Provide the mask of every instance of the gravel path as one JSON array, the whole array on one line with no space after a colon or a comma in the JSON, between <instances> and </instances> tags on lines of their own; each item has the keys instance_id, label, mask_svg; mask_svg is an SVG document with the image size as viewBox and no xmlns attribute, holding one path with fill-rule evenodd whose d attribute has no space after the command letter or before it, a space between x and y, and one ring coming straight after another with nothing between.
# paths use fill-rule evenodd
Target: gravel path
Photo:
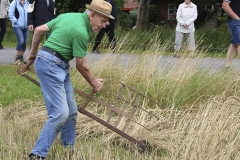
<instances>
[{"instance_id":1,"label":"gravel path","mask_svg":"<svg viewBox=\"0 0 240 160\"><path fill-rule=\"evenodd\" d=\"M215 72L220 71L224 68L225 64L225 58L177 58L165 56L160 56L162 57L153 57L159 59L158 63L159 69L160 72L164 72L164 71L173 69L177 67L178 68L183 65L188 67L189 68L195 68L196 70L196 66L199 70L207 70ZM137 55L123 54L106 54L108 53L96 54L88 53L87 56L87 61L90 66L95 64L95 63L103 58L107 58L110 60L115 57L115 59L117 55L117 60L123 65L120 67L124 67L130 61L134 59L135 60ZM6 48L2 50L0 50L0 56L1 54L0 60L0 64L10 64L14 63L15 56L16 52L14 48ZM231 69L232 69L238 72L240 71L240 59L234 59L231 64ZM70 63L73 68L75 65L75 60L73 59ZM27 51L25 55L24 54L25 60L30 51Z\"/></svg>"}]
</instances>

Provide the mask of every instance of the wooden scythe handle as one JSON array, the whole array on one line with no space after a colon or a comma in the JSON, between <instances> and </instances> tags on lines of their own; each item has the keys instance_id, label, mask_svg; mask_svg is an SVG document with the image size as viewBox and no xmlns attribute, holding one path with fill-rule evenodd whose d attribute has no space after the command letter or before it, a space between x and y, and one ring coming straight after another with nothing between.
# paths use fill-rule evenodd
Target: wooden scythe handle
<instances>
[{"instance_id":1,"label":"wooden scythe handle","mask_svg":"<svg viewBox=\"0 0 240 160\"><path fill-rule=\"evenodd\" d=\"M86 108L88 104L95 92L93 88L91 92L88 96L87 95L85 102L81 108L84 109Z\"/></svg>"}]
</instances>

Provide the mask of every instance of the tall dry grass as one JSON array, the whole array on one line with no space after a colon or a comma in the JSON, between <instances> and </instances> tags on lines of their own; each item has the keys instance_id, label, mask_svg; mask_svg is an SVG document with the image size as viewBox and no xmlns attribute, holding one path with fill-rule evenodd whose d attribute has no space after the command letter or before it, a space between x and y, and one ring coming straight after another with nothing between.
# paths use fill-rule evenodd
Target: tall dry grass
<instances>
[{"instance_id":1,"label":"tall dry grass","mask_svg":"<svg viewBox=\"0 0 240 160\"><path fill-rule=\"evenodd\" d=\"M135 145L93 120L82 114L78 114L77 127L77 133L75 151L73 155L68 149L64 149L59 143L59 136L55 141L51 149L47 158L53 160L57 159L62 160L78 160L82 159L89 160L158 160L162 159L167 160L191 160L202 159L212 160L219 159L223 160L230 159L240 159L239 132L240 128L239 121L240 117L239 113L240 109L239 102L239 74L231 72L210 72L208 68L199 70L199 67L202 62L201 57L196 57L197 61L192 64L193 59L187 56L176 61L173 67L169 67L170 60L159 64L159 62L163 55L164 49L157 45L157 40L152 39L151 43L156 44L149 47L147 51L139 56L135 55L127 55L124 59L118 54L106 54L99 60L91 65L91 57L88 57L88 62L93 73L96 77L102 77L104 80L104 86L101 92L94 95L98 98L108 103L113 104L115 96L118 92L121 85L117 82L124 82L128 85L134 87L138 90L142 90L145 95L158 102L160 106L145 100L141 104L141 108L145 109L158 116L158 119L141 110L137 111L135 115L140 123L152 131L147 130L135 123L131 123L127 133L139 140L147 142L147 148L144 153L138 152L136 145ZM31 150L47 117L44 103L42 97L38 95L36 100L20 99L8 106L0 107L0 159L6 160L11 159L25 159ZM74 87L89 92L91 89L87 83L75 69L71 69L71 74ZM105 107L92 102L87 106L87 110L106 120L109 112ZM76 99L79 105L83 104L83 99L76 94ZM119 125L124 127L124 120ZM113 121L116 121L117 117L113 116ZM196 51L200 53L205 51Z\"/></svg>"}]
</instances>

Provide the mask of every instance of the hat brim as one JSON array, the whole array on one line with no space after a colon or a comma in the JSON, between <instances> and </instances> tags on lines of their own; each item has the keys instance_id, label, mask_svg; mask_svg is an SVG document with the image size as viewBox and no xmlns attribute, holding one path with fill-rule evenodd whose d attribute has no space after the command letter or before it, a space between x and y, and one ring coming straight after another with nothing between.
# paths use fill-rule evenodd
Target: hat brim
<instances>
[{"instance_id":1,"label":"hat brim","mask_svg":"<svg viewBox=\"0 0 240 160\"><path fill-rule=\"evenodd\" d=\"M111 19L115 19L112 15L108 14L97 9L87 4L86 3L86 8L89 9L89 10L94 12L103 16Z\"/></svg>"}]
</instances>

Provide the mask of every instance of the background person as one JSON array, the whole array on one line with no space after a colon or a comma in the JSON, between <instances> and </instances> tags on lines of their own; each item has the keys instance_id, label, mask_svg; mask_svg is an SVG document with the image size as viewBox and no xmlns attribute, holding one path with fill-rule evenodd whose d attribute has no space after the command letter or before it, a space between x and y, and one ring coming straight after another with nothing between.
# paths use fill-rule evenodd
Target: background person
<instances>
[{"instance_id":1,"label":"background person","mask_svg":"<svg viewBox=\"0 0 240 160\"><path fill-rule=\"evenodd\" d=\"M100 52L98 50L100 46L101 41L105 33L106 33L109 38L110 46L112 50L116 47L115 32L114 34L115 27L116 17L116 9L115 5L114 0L104 0L108 2L112 5L112 10L111 14L115 19L109 19L110 26L109 24L106 28L102 28L96 37L95 42L95 44L93 48L92 53L100 54Z\"/></svg>"},{"instance_id":2,"label":"background person","mask_svg":"<svg viewBox=\"0 0 240 160\"><path fill-rule=\"evenodd\" d=\"M228 25L231 35L232 38L230 46L227 52L226 65L225 67L228 68L230 67L230 64L237 50L239 57L240 55L240 1L238 0L223 0L223 2L222 7L224 11L225 11L228 16Z\"/></svg>"},{"instance_id":3,"label":"background person","mask_svg":"<svg viewBox=\"0 0 240 160\"><path fill-rule=\"evenodd\" d=\"M30 0L31 10L29 10L28 15L28 25L29 31L34 32L34 28L35 28L48 22L55 18L54 8L55 6L55 1L53 0ZM49 36L47 33L46 38Z\"/></svg>"},{"instance_id":4,"label":"background person","mask_svg":"<svg viewBox=\"0 0 240 160\"><path fill-rule=\"evenodd\" d=\"M177 54L181 47L183 41L184 35L185 34L187 34L187 38L188 48L191 52L191 56L193 56L196 47L195 46L195 40L194 33L195 31L194 22L197 18L197 6L189 0L184 0L184 3L180 4L178 8L177 13L176 19L177 19L176 33L174 50L175 50L173 55L174 57L178 57L178 55Z\"/></svg>"},{"instance_id":5,"label":"background person","mask_svg":"<svg viewBox=\"0 0 240 160\"><path fill-rule=\"evenodd\" d=\"M11 2L8 15L10 20L12 23L13 29L18 41L16 48L16 52L17 52L15 60L15 64L17 64L19 62L24 62L23 56L25 52L26 48L29 31L28 30L27 21L28 5L28 1L26 0L15 0ZM19 17L16 17L15 14L15 8L17 13L18 12Z\"/></svg>"},{"instance_id":6,"label":"background person","mask_svg":"<svg viewBox=\"0 0 240 160\"><path fill-rule=\"evenodd\" d=\"M6 27L7 27L6 23L6 19L8 14L7 14L10 4L9 0L1 0L0 3L0 29L1 27L0 36L0 49L4 49L3 44L2 46L2 42L4 38L4 36L6 32Z\"/></svg>"},{"instance_id":7,"label":"background person","mask_svg":"<svg viewBox=\"0 0 240 160\"><path fill-rule=\"evenodd\" d=\"M49 22L36 28L35 31L32 42L32 47L27 60L35 60L34 67L38 78L40 82L41 89L43 93L47 110L48 118L29 157L31 159L37 158L41 159L45 159L50 148L58 133L61 132L61 143L64 147L68 147L74 150L74 144L76 132L77 105L74 96L74 91L70 80L69 67L70 69L69 61L75 57L76 61L76 68L97 93L103 87L102 79L98 79L94 77L87 66L86 59L87 47L91 30L94 32L99 32L101 28L105 28L109 24L108 20L115 18L110 15L112 8L111 4L102 0L93 0L90 5L86 5L87 10L83 13L73 13L61 14L56 18ZM42 48L38 53L38 46L41 41L43 36L51 31L51 33L47 40L44 43Z\"/></svg>"}]
</instances>

